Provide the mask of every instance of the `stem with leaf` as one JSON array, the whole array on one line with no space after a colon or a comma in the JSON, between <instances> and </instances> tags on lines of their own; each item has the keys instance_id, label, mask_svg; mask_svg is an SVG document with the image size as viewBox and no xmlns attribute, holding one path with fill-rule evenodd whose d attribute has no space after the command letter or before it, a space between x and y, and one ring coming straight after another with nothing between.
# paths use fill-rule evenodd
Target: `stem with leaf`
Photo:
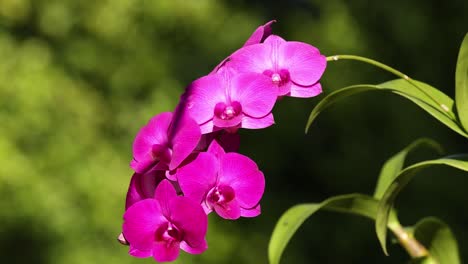
<instances>
[{"instance_id":1,"label":"stem with leaf","mask_svg":"<svg viewBox=\"0 0 468 264\"><path fill-rule=\"evenodd\" d=\"M441 103L436 99L418 86L410 77L403 73L389 66L374 60L367 58L359 56L353 55L334 55L327 57L327 61L333 61L344 60L344 59L348 60L352 60L364 62L382 69L387 71L407 81L412 85L423 93L434 102L442 108L444 114L451 119L456 121L456 118L448 113L450 113L449 107L442 103Z\"/></svg>"}]
</instances>

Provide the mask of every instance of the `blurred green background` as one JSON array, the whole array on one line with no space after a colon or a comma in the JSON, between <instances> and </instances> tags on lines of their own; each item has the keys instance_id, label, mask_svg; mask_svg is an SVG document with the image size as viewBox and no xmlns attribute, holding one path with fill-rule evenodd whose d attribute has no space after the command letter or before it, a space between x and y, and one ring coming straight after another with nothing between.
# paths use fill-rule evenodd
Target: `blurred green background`
<instances>
[{"instance_id":1,"label":"blurred green background","mask_svg":"<svg viewBox=\"0 0 468 264\"><path fill-rule=\"evenodd\" d=\"M117 243L116 236L120 233L126 190L132 173L128 165L131 158L131 145L136 132L156 113L172 110L185 86L193 80L208 73L223 58L242 45L256 27L272 19L278 19L272 30L287 39L307 42L317 47L325 54L355 54L370 57L394 66L412 77L429 83L453 97L455 64L459 45L468 28L468 2L463 0L434 1L294 0L290 1L142 0L0 0L0 263L114 263L153 263L153 259L136 259L127 255L127 248ZM225 222L211 214L208 237L209 250L200 256L182 255L178 263L266 263L269 237L278 218L288 207L300 202L317 202L333 195L357 192L372 193L381 164L389 157L417 138L424 136L438 140L450 154L468 150L468 142L401 97L378 93L369 93L346 100L325 112L304 136L303 131L309 112L324 95L310 99L283 98L274 110L277 125L261 131L242 131L241 152L256 160L267 178L267 189L262 203L263 213L259 218ZM318 214L308 221L293 239L284 256L283 263L403 263L408 257L396 244L390 247L391 257L385 257L379 247L371 220L325 212ZM463 259L468 260L468 214L467 175L447 168L427 171L408 186L397 202L403 224L411 225L424 216L432 215L442 218L452 227L459 241ZM382 82L394 77L357 62L330 62L321 81L325 94L349 84ZM422 151L411 156L412 161L435 157L435 153Z\"/></svg>"}]
</instances>

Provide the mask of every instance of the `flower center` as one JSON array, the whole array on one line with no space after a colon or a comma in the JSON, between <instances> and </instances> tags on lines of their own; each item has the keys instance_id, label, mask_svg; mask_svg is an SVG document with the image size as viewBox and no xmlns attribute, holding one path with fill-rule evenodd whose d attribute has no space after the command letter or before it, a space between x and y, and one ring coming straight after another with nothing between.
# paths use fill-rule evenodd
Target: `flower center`
<instances>
[{"instance_id":1,"label":"flower center","mask_svg":"<svg viewBox=\"0 0 468 264\"><path fill-rule=\"evenodd\" d=\"M157 144L156 144L152 146L152 150L151 154L154 160L162 161L166 163L169 163L172 157L172 149L171 149L165 145Z\"/></svg>"},{"instance_id":2,"label":"flower center","mask_svg":"<svg viewBox=\"0 0 468 264\"><path fill-rule=\"evenodd\" d=\"M182 232L173 224L169 222L166 223L161 225L157 228L155 235L155 240L158 242L164 242L170 244L171 244L182 241L183 239L183 232Z\"/></svg>"},{"instance_id":3,"label":"flower center","mask_svg":"<svg viewBox=\"0 0 468 264\"><path fill-rule=\"evenodd\" d=\"M232 187L225 185L221 185L215 187L210 190L207 196L207 201L210 206L212 206L216 204L221 206L224 204L231 202L235 197L235 193Z\"/></svg>"},{"instance_id":4,"label":"flower center","mask_svg":"<svg viewBox=\"0 0 468 264\"><path fill-rule=\"evenodd\" d=\"M277 73L274 73L271 77L273 83L278 84L280 83L282 79L281 80L281 76Z\"/></svg>"},{"instance_id":5,"label":"flower center","mask_svg":"<svg viewBox=\"0 0 468 264\"><path fill-rule=\"evenodd\" d=\"M242 107L240 103L236 101L235 101L230 104L231 105L226 105L225 103L221 102L216 104L215 108L214 113L216 117L222 120L230 120L240 115L242 111Z\"/></svg>"},{"instance_id":6,"label":"flower center","mask_svg":"<svg viewBox=\"0 0 468 264\"><path fill-rule=\"evenodd\" d=\"M270 77L273 84L278 85L276 86L281 86L285 84L290 81L289 71L285 69L282 69L280 70L275 71L271 70L266 70L262 73L265 75Z\"/></svg>"}]
</instances>

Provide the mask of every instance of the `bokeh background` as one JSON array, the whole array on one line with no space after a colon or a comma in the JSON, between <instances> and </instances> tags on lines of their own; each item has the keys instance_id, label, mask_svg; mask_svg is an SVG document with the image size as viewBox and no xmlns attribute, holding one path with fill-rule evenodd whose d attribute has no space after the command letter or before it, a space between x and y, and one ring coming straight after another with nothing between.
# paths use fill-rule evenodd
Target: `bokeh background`
<instances>
[{"instance_id":1,"label":"bokeh background","mask_svg":"<svg viewBox=\"0 0 468 264\"><path fill-rule=\"evenodd\" d=\"M153 263L153 259L136 259L127 255L127 249L115 240L121 228L126 190L132 173L129 167L132 141L138 130L155 114L173 109L185 86L195 79L208 73L219 61L242 45L256 27L272 19L278 19L272 30L287 39L311 43L325 54L355 54L370 57L394 66L412 77L429 83L453 97L455 64L460 43L468 29L468 2L463 0L434 1L294 0L290 1L156 0L0 0L0 263L87 263ZM318 202L330 196L355 192L372 193L380 167L387 158L418 138L429 137L439 141L449 153L467 152L468 148L466 141L405 99L390 94L368 93L345 100L325 112L304 135L304 128L309 112L324 95L310 99L284 98L274 109L277 125L261 131L242 131L241 152L255 159L266 175L267 185L262 214L259 218L223 221L211 214L208 237L209 251L199 256L183 254L177 263L267 263L267 246L270 235L279 216L289 207L299 202ZM385 257L379 247L371 220L321 211L305 223L295 236L284 254L283 263L403 263L408 258L398 245L390 245L391 257ZM397 201L402 223L410 226L423 216L433 215L442 218L452 227L459 241L462 258L468 260L468 214L467 175L450 169L435 169L425 172L408 186ZM383 82L394 77L359 62L330 62L322 80L325 94L349 84ZM421 151L411 156L412 161L437 157L430 151Z\"/></svg>"}]
</instances>

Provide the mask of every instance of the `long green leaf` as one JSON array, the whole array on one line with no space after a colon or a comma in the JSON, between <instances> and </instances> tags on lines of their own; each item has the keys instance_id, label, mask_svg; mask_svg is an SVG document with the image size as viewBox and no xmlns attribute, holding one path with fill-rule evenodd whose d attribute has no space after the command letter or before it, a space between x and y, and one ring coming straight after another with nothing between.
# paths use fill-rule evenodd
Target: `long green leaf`
<instances>
[{"instance_id":1,"label":"long green leaf","mask_svg":"<svg viewBox=\"0 0 468 264\"><path fill-rule=\"evenodd\" d=\"M455 82L456 86L455 92L455 96L456 106L459 118L461 123L465 129L465 131L468 131L468 34L466 34L460 48L456 69Z\"/></svg>"},{"instance_id":2,"label":"long green leaf","mask_svg":"<svg viewBox=\"0 0 468 264\"><path fill-rule=\"evenodd\" d=\"M433 217L429 217L423 219L416 224L413 231L414 237L428 249L431 257L435 259L438 264L461 264L457 242L454 235L450 229L445 223L438 219Z\"/></svg>"},{"instance_id":3,"label":"long green leaf","mask_svg":"<svg viewBox=\"0 0 468 264\"><path fill-rule=\"evenodd\" d=\"M380 173L375 191L373 196L377 199L381 199L385 191L395 178L402 169L406 158L409 153L418 148L423 146L427 146L433 148L441 154L443 152L442 148L438 143L433 140L425 138L423 138L415 141L404 149L393 156L388 160L386 162L383 166Z\"/></svg>"},{"instance_id":4,"label":"long green leaf","mask_svg":"<svg viewBox=\"0 0 468 264\"><path fill-rule=\"evenodd\" d=\"M393 93L405 97L416 104L444 124L461 135L468 138L468 134L460 125L456 119L452 110L454 106L453 100L449 97L435 88L425 83L413 80L413 84L404 79L397 79L377 85L366 84L349 86L331 93L319 102L312 111L309 117L306 127L306 134L312 122L317 118L317 116L322 112L336 102L353 95L368 91L384 91ZM438 104L442 104L446 110L445 110ZM414 84L418 86L420 89L415 88ZM438 103L434 102L433 98L436 99ZM421 92L422 88L425 92Z\"/></svg>"},{"instance_id":5,"label":"long green leaf","mask_svg":"<svg viewBox=\"0 0 468 264\"><path fill-rule=\"evenodd\" d=\"M434 166L443 165L459 169L464 171L468 171L468 155L453 156L439 159L420 162L410 166L402 170L392 182L387 189L381 199L380 202L376 219L376 232L384 253L388 254L386 247L386 242L387 232L386 228L388 223L389 223L391 211L395 200L398 194L420 170Z\"/></svg>"},{"instance_id":6,"label":"long green leaf","mask_svg":"<svg viewBox=\"0 0 468 264\"><path fill-rule=\"evenodd\" d=\"M366 217L371 219L375 219L378 208L378 200L366 195L358 194L350 194L332 197L320 203L316 203L300 204L292 207L283 214L277 223L270 240L268 251L269 260L270 264L276 264L280 263L280 259L285 248L296 231L306 219L319 210L322 209L346 213L354 214ZM392 211L389 216L389 224L396 220L396 214Z\"/></svg>"}]
</instances>

